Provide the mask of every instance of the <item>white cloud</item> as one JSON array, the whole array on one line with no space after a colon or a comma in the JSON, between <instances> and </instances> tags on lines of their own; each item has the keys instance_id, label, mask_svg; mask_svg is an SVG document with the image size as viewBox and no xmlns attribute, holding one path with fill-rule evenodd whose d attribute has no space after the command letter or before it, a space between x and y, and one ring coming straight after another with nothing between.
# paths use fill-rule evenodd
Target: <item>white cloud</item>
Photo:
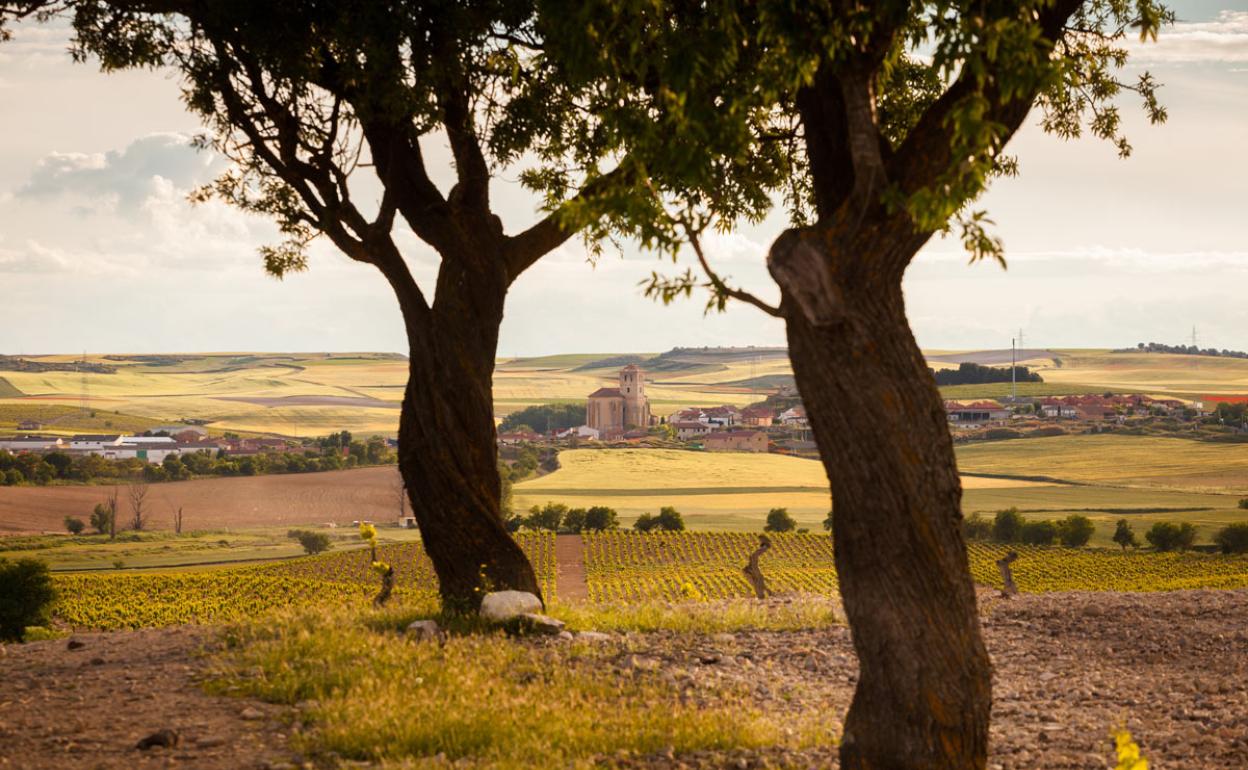
<instances>
[{"instance_id":1,"label":"white cloud","mask_svg":"<svg viewBox=\"0 0 1248 770\"><path fill-rule=\"evenodd\" d=\"M85 200L90 210L117 210L129 214L141 208L147 199L164 194L169 184L181 190L187 190L211 180L224 164L220 157L192 148L189 136L179 133L154 133L137 139L122 149L101 153L52 152L41 159L27 181L15 192L18 198L37 199L64 196Z\"/></svg>"},{"instance_id":2,"label":"white cloud","mask_svg":"<svg viewBox=\"0 0 1248 770\"><path fill-rule=\"evenodd\" d=\"M1132 61L1140 63L1207 63L1211 62L1234 63L1248 63L1248 11L1222 10L1214 21L1194 22L1180 21L1162 30L1155 43L1133 43L1131 47Z\"/></svg>"}]
</instances>

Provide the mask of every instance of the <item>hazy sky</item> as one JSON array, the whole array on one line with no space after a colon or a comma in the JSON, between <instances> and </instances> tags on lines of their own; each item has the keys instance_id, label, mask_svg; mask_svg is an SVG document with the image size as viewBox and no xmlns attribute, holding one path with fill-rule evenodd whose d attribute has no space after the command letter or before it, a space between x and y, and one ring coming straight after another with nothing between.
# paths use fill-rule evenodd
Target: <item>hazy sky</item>
<instances>
[{"instance_id":1,"label":"hazy sky","mask_svg":"<svg viewBox=\"0 0 1248 770\"><path fill-rule=\"evenodd\" d=\"M220 162L186 144L200 126L180 105L177 80L166 73L132 72L108 75L68 60L64 30L26 26L0 53L0 353L252 350L406 350L397 307L381 275L325 246L315 251L310 272L278 281L263 276L256 248L275 239L271 224L216 204L192 208L184 199L189 189L212 178ZM1134 156L1122 162L1109 144L1088 139L1068 143L1046 136L1031 122L1009 147L1021 162L1021 177L999 181L983 201L1006 243L1009 271L992 264L967 265L956 243L933 240L912 266L905 281L909 313L920 343L927 348L1004 347L1020 327L1029 346L1120 346L1142 341L1184 342L1195 325L1202 345L1248 350L1248 4L1188 2L1173 4L1182 20L1155 45L1139 47L1128 75L1148 67L1161 82L1171 121L1159 128L1145 125L1134 102L1123 104ZM676 345L783 345L783 325L745 305L704 318L701 298L664 307L644 298L636 284L661 265L654 256L634 251L587 265L583 245L574 241L521 277L509 297L499 355L663 350ZM761 226L708 243L720 270L771 299L776 293L762 263L767 246L783 227L782 216ZM491 189L510 233L534 218L534 203L515 182L499 180ZM408 234L401 242L417 276L429 281L437 264L431 251ZM442 181L449 179L449 152L431 142L426 150Z\"/></svg>"}]
</instances>

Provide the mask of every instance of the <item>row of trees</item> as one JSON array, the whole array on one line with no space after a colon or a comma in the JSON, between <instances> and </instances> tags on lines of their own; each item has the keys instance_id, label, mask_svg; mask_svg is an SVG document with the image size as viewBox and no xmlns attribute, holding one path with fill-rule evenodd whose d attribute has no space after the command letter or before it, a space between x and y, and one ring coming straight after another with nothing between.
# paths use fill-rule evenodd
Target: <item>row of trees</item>
<instances>
[{"instance_id":1,"label":"row of trees","mask_svg":"<svg viewBox=\"0 0 1248 770\"><path fill-rule=\"evenodd\" d=\"M1012 378L1018 382L1043 382L1042 377L1025 366L1005 367L986 366L964 361L955 369L931 370L938 386L1011 382Z\"/></svg>"},{"instance_id":2,"label":"row of trees","mask_svg":"<svg viewBox=\"0 0 1248 770\"><path fill-rule=\"evenodd\" d=\"M1224 349L1208 348L1202 349L1194 345L1169 345L1162 343L1150 342L1146 343L1142 342L1137 344L1137 350L1150 353L1164 353L1194 355L1235 358L1248 358L1248 352Z\"/></svg>"},{"instance_id":3,"label":"row of trees","mask_svg":"<svg viewBox=\"0 0 1248 770\"><path fill-rule=\"evenodd\" d=\"M373 437L368 440L350 442L346 456L338 449L327 448L322 454L308 454L301 452L267 452L254 455L231 456L220 451L213 453L206 451L166 456L162 463L148 463L135 458L111 459L96 455L71 456L62 452L12 454L0 449L0 485L11 486L30 484L41 486L58 482L98 482L102 480L141 480L151 482L174 481L206 476L246 476L327 471L362 466L395 463L396 457L382 437Z\"/></svg>"},{"instance_id":4,"label":"row of trees","mask_svg":"<svg viewBox=\"0 0 1248 770\"><path fill-rule=\"evenodd\" d=\"M273 218L285 240L261 250L266 270L277 276L306 268L308 243L322 236L350 258L378 269L394 290L408 340L411 376L400 413L400 467L448 609L474 607L482 584L541 593L532 566L502 525L491 380L507 293L518 276L580 231L592 245L620 235L674 256L687 246L699 263L681 276L653 276L648 292L666 302L706 286L712 309L737 299L784 321L794 370L837 504L834 514L836 566L861 672L844 725L840 767L982 768L986 764L991 678L960 528L961 487L940 396L907 323L901 284L909 263L936 232L954 232L974 259L1003 259L1003 247L974 203L994 176L1018 170L1004 148L1036 105L1045 130L1070 138L1086 129L1130 153L1118 116L1119 96L1129 86L1155 123L1165 119L1150 77L1120 81L1127 34L1150 38L1173 16L1153 0L1030 0L1019 3L784 2L629 3L607 0L461 4L393 3L361 11L352 3L301 3L295 12L274 14L268 6L172 1L25 0L0 7L0 18L71 19L78 60L98 59L106 70L163 67L178 71L186 105L208 125L207 142L231 163L218 182L200 193ZM776 204L794 225L776 238L766 260L781 297L775 305L725 282L701 250L700 233L764 218ZM491 201L491 178L524 161L519 177L546 206L532 226L508 234ZM399 224L440 256L435 284L421 288L403 258ZM421 141L447 143L454 167L431 170ZM450 175L455 183L444 192L433 180Z\"/></svg>"},{"instance_id":5,"label":"row of trees","mask_svg":"<svg viewBox=\"0 0 1248 770\"><path fill-rule=\"evenodd\" d=\"M513 515L508 518L506 524L508 531L515 532L522 528L533 530L551 531L576 534L583 532L612 530L619 529L618 514L614 509L603 506L595 506L588 508L571 508L561 503L548 503L543 506L535 505L530 508L527 516Z\"/></svg>"},{"instance_id":6,"label":"row of trees","mask_svg":"<svg viewBox=\"0 0 1248 770\"><path fill-rule=\"evenodd\" d=\"M1017 543L1032 545L1051 545L1058 542L1067 547L1080 547L1087 544L1096 528L1088 517L1074 514L1058 521L1044 520L1026 520L1016 507L997 512L994 518L989 520L976 513L963 520L963 536L969 540L991 541L1010 544Z\"/></svg>"},{"instance_id":7,"label":"row of trees","mask_svg":"<svg viewBox=\"0 0 1248 770\"><path fill-rule=\"evenodd\" d=\"M586 424L586 408L585 402L561 402L552 404L535 405L511 413L504 418L498 428L499 432L531 432L544 433L554 430L560 431Z\"/></svg>"}]
</instances>

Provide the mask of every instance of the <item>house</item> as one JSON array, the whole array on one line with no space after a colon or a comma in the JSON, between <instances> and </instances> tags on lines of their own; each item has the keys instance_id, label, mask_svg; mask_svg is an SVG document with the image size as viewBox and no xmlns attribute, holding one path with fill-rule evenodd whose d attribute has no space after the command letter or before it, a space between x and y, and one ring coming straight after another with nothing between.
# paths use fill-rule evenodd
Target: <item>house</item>
<instances>
[{"instance_id":1,"label":"house","mask_svg":"<svg viewBox=\"0 0 1248 770\"><path fill-rule=\"evenodd\" d=\"M630 364L619 371L619 386L599 388L588 396L587 413L587 426L598 432L600 436L607 439L621 435L628 429L649 427L651 420L650 404L645 394L645 373L639 367Z\"/></svg>"},{"instance_id":2,"label":"house","mask_svg":"<svg viewBox=\"0 0 1248 770\"><path fill-rule=\"evenodd\" d=\"M516 432L502 433L498 434L498 443L505 445L514 445L522 443L531 443L541 441L543 437L539 434L533 432L522 431Z\"/></svg>"},{"instance_id":3,"label":"house","mask_svg":"<svg viewBox=\"0 0 1248 770\"><path fill-rule=\"evenodd\" d=\"M676 437L681 440L686 440L706 435L711 431L711 427L707 424L699 421L685 420L669 422L675 431Z\"/></svg>"},{"instance_id":4,"label":"house","mask_svg":"<svg viewBox=\"0 0 1248 770\"><path fill-rule=\"evenodd\" d=\"M1050 418L1074 418L1079 415L1075 407L1055 398L1049 398L1039 402L1038 407L1042 416Z\"/></svg>"},{"instance_id":5,"label":"house","mask_svg":"<svg viewBox=\"0 0 1248 770\"><path fill-rule=\"evenodd\" d=\"M990 401L981 401L967 404L951 401L946 401L945 405L948 421L961 424L978 424L1009 419L1011 414L1009 409L996 402Z\"/></svg>"},{"instance_id":6,"label":"house","mask_svg":"<svg viewBox=\"0 0 1248 770\"><path fill-rule=\"evenodd\" d=\"M779 415L780 423L786 426L800 428L804 429L809 427L809 422L805 411L804 406L799 405L786 410Z\"/></svg>"},{"instance_id":7,"label":"house","mask_svg":"<svg viewBox=\"0 0 1248 770\"><path fill-rule=\"evenodd\" d=\"M709 423L706 415L701 408L693 407L689 407L678 411L671 414L668 418L668 423L683 422L698 422L705 425Z\"/></svg>"},{"instance_id":8,"label":"house","mask_svg":"<svg viewBox=\"0 0 1248 770\"><path fill-rule=\"evenodd\" d=\"M741 411L741 424L756 427L768 427L773 424L775 417L775 411L769 407L749 407Z\"/></svg>"},{"instance_id":9,"label":"house","mask_svg":"<svg viewBox=\"0 0 1248 770\"><path fill-rule=\"evenodd\" d=\"M742 430L734 431L717 431L706 435L703 439L703 447L709 451L735 451L764 453L768 451L768 438L766 433L762 431Z\"/></svg>"},{"instance_id":10,"label":"house","mask_svg":"<svg viewBox=\"0 0 1248 770\"><path fill-rule=\"evenodd\" d=\"M708 424L724 428L732 427L739 421L741 414L736 408L728 405L713 407L703 410Z\"/></svg>"},{"instance_id":11,"label":"house","mask_svg":"<svg viewBox=\"0 0 1248 770\"><path fill-rule=\"evenodd\" d=\"M17 424L17 429L21 431L36 431L44 429L43 423L33 420L23 420Z\"/></svg>"},{"instance_id":12,"label":"house","mask_svg":"<svg viewBox=\"0 0 1248 770\"><path fill-rule=\"evenodd\" d=\"M556 438L565 439L575 438L579 439L594 440L600 439L601 435L598 430L587 425L577 426L554 434Z\"/></svg>"}]
</instances>

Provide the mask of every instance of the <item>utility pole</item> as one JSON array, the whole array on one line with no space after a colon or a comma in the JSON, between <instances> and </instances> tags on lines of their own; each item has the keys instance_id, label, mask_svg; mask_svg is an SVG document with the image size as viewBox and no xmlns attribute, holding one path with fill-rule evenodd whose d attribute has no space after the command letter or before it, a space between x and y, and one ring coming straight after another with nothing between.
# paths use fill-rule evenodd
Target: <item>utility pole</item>
<instances>
[{"instance_id":1,"label":"utility pole","mask_svg":"<svg viewBox=\"0 0 1248 770\"><path fill-rule=\"evenodd\" d=\"M1012 337L1011 344L1011 401L1017 404L1016 379L1017 368L1016 365L1016 340Z\"/></svg>"}]
</instances>

